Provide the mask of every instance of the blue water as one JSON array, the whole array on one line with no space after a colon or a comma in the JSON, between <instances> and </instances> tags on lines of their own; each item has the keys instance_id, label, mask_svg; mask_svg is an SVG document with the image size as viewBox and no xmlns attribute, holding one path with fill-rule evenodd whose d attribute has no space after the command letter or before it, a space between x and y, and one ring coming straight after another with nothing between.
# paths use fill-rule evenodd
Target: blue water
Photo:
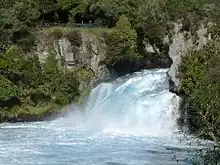
<instances>
[{"instance_id":1,"label":"blue water","mask_svg":"<svg viewBox=\"0 0 220 165\"><path fill-rule=\"evenodd\" d=\"M178 116L178 106L179 98L173 94L169 92L168 87L167 70L154 70L150 71L144 71L128 76L119 79L111 83L103 83L93 89L88 99L82 108L72 105L67 108L74 110L72 113L68 113L65 117L52 121L45 122L27 123L12 124L6 123L0 125L0 165L159 165L190 164L188 160L192 154L188 152L193 150L197 145L194 138L188 137L184 137L178 130L176 123Z\"/></svg>"}]
</instances>

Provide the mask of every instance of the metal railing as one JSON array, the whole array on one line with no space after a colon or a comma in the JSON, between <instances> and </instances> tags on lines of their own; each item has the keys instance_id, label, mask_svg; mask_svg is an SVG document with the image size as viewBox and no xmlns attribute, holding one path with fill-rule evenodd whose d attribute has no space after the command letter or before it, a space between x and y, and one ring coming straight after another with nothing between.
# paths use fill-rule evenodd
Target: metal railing
<instances>
[{"instance_id":1,"label":"metal railing","mask_svg":"<svg viewBox=\"0 0 220 165\"><path fill-rule=\"evenodd\" d=\"M57 27L61 26L64 27L69 27L84 28L96 28L105 27L101 25L96 23L43 23L39 25L38 24L38 28L44 28Z\"/></svg>"}]
</instances>

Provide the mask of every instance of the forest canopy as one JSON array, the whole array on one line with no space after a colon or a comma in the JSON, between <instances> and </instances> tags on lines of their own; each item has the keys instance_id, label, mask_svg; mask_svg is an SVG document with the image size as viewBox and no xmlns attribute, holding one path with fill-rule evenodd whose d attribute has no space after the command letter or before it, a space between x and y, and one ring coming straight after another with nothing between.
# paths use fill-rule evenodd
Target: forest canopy
<instances>
[{"instance_id":1,"label":"forest canopy","mask_svg":"<svg viewBox=\"0 0 220 165\"><path fill-rule=\"evenodd\" d=\"M30 43L30 36L34 29L46 24L73 23L98 24L98 26L114 27L120 16L125 15L130 21L132 25L137 31L139 33L144 33L144 36L153 42L158 42L162 36L163 36L169 31L169 22L181 19L184 24L184 28L188 30L193 30L198 26L199 20L219 22L219 10L220 2L216 0L135 0L137 1L129 0L0 0L0 32L1 30L0 38L2 43L0 43L2 49L7 42L11 43L20 43L28 42L23 38L28 38Z\"/></svg>"}]
</instances>

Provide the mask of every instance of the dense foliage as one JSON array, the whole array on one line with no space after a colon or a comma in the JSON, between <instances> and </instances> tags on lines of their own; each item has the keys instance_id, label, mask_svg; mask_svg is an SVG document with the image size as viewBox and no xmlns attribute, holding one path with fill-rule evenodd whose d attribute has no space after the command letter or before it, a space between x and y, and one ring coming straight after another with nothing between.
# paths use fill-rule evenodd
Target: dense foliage
<instances>
[{"instance_id":1,"label":"dense foliage","mask_svg":"<svg viewBox=\"0 0 220 165\"><path fill-rule=\"evenodd\" d=\"M8 49L9 50L0 57L0 74L1 72L0 81L0 111L7 110L12 111L18 107L26 108L24 107L39 107L41 108L50 105L58 106L62 106L70 103L76 99L79 95L78 87L79 83L76 79L75 74L70 71L61 70L58 66L57 61L54 54L49 55L47 59L43 65L41 65L36 56L31 56L25 55L17 46L13 46Z\"/></svg>"},{"instance_id":2,"label":"dense foliage","mask_svg":"<svg viewBox=\"0 0 220 165\"><path fill-rule=\"evenodd\" d=\"M129 67L129 63L133 63L140 58L140 56L136 51L136 44L137 36L135 31L132 27L127 17L123 15L122 15L116 25L116 26L112 32L108 35L107 40L107 56L105 61L107 65L108 66L117 70L117 72L127 72L127 68L128 69L132 67Z\"/></svg>"},{"instance_id":3,"label":"dense foliage","mask_svg":"<svg viewBox=\"0 0 220 165\"><path fill-rule=\"evenodd\" d=\"M1 47L5 48L5 42L10 43L18 43L25 47L25 45L33 43L34 38L33 36L34 28L38 27L46 23L50 23L54 24L71 22L91 24L92 23L97 23L101 26L114 27L120 16L124 15L131 21L132 28L136 29L139 42L140 43L146 40L163 51L164 49L162 40L165 35L170 33L172 28L169 22L176 21L181 21L184 25L183 30L194 31L200 23L200 21L208 21L219 22L219 11L218 9L220 5L219 1L215 0L135 0L137 1L129 0L81 0L83 1L75 0L39 0L36 1L32 0L10 0L10 1L0 0L0 29L1 31L0 38L4 43L0 42Z\"/></svg>"},{"instance_id":4,"label":"dense foliage","mask_svg":"<svg viewBox=\"0 0 220 165\"><path fill-rule=\"evenodd\" d=\"M220 42L217 40L211 42L201 50L197 51L193 51L189 53L184 57L180 70L181 84L181 88L183 93L186 98L183 104L184 108L187 112L188 123L191 131L192 131L198 134L202 137L210 138L217 141L220 136L220 74L219 69L220 59Z\"/></svg>"}]
</instances>

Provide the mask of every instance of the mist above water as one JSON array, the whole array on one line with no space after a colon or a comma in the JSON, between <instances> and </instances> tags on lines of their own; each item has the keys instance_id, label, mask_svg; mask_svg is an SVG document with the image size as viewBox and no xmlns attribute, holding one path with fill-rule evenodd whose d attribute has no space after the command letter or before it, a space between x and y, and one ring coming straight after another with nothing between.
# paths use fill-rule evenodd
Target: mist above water
<instances>
[{"instance_id":1,"label":"mist above water","mask_svg":"<svg viewBox=\"0 0 220 165\"><path fill-rule=\"evenodd\" d=\"M177 131L176 121L178 117L178 113L179 97L169 91L168 80L165 68L159 70L147 70L133 74L133 75L120 78L111 83L102 83L93 89L84 106L83 112L84 113L75 113L69 117L69 121L73 121L84 129L95 131L109 132L138 135L148 135L161 136L171 134Z\"/></svg>"},{"instance_id":2,"label":"mist above water","mask_svg":"<svg viewBox=\"0 0 220 165\"><path fill-rule=\"evenodd\" d=\"M192 145L194 138L188 138L188 141L180 142L184 137L178 131L176 121L178 118L178 112L179 98L174 94L169 92L167 69L160 69L158 70L146 70L129 75L108 83L103 83L94 88L82 107L72 105L67 107L72 111L64 117L54 121L50 121L31 123L19 123L13 124L5 123L0 125L0 164L9 165L15 164L18 165L27 165L31 164L36 165L164 165L189 164L188 158L189 156L188 150L195 149Z\"/></svg>"}]
</instances>

